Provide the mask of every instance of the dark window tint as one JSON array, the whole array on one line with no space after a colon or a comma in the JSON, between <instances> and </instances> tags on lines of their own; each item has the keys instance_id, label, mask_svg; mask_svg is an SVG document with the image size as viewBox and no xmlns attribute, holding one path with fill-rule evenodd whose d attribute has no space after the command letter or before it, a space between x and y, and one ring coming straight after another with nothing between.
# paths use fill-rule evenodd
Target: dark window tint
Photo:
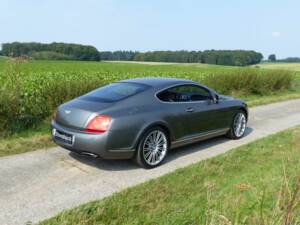
<instances>
[{"instance_id":1,"label":"dark window tint","mask_svg":"<svg viewBox=\"0 0 300 225\"><path fill-rule=\"evenodd\" d=\"M158 94L158 98L163 101L170 102L185 102L198 101L207 100L211 98L210 92L206 89L199 86L193 85L181 85L183 86L179 86L168 89Z\"/></svg>"},{"instance_id":2,"label":"dark window tint","mask_svg":"<svg viewBox=\"0 0 300 225\"><path fill-rule=\"evenodd\" d=\"M91 92L81 97L83 99L92 101L109 102L113 102L118 101L137 94L149 88L149 86L143 84L133 83L119 82L121 83L115 83L102 87Z\"/></svg>"}]
</instances>

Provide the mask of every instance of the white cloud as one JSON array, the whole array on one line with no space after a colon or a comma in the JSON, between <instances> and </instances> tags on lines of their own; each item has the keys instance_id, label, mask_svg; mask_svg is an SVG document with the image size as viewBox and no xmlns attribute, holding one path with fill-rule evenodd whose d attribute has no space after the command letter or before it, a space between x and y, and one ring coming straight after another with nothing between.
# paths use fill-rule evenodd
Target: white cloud
<instances>
[{"instance_id":1,"label":"white cloud","mask_svg":"<svg viewBox=\"0 0 300 225\"><path fill-rule=\"evenodd\" d=\"M277 31L275 31L271 33L272 37L276 38L281 36L281 33Z\"/></svg>"}]
</instances>

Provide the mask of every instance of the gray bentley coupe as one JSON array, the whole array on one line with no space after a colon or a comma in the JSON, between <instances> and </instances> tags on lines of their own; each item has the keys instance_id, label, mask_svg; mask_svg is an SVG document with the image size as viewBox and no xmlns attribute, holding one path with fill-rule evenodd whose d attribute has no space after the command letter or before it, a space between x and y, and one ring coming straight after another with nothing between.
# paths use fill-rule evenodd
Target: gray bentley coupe
<instances>
[{"instance_id":1,"label":"gray bentley coupe","mask_svg":"<svg viewBox=\"0 0 300 225\"><path fill-rule=\"evenodd\" d=\"M189 80L166 78L137 78L113 83L95 90L59 106L51 124L52 130L52 137L55 143L66 149L80 154L107 159L126 159L133 158L141 167L150 168L160 165L165 158L170 149L178 147L221 135L225 135L233 139L239 139L244 135L248 117L248 110L245 102L231 97L219 95L213 90L205 86Z\"/></svg>"}]
</instances>

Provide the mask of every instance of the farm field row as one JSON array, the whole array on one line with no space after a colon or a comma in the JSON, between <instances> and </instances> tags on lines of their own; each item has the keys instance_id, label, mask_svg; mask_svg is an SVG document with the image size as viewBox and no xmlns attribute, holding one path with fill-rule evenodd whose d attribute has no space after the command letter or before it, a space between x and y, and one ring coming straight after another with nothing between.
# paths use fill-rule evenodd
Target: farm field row
<instances>
[{"instance_id":1,"label":"farm field row","mask_svg":"<svg viewBox=\"0 0 300 225\"><path fill-rule=\"evenodd\" d=\"M1 123L0 130L2 137L0 141L0 156L15 154L46 147L52 146L49 134L49 121L57 106L66 101L108 83L120 80L137 77L172 77L188 79L204 83L214 88L222 94L232 95L246 100L249 106L265 104L300 97L300 72L290 72L252 68L209 65L205 64L153 64L110 62L89 62L67 61L41 61L9 62L5 60L0 60L0 83L9 83L5 90L0 93L0 119ZM296 74L296 79L291 80L292 74ZM290 88L288 82L292 82ZM3 135L3 131L9 131Z\"/></svg>"}]
</instances>

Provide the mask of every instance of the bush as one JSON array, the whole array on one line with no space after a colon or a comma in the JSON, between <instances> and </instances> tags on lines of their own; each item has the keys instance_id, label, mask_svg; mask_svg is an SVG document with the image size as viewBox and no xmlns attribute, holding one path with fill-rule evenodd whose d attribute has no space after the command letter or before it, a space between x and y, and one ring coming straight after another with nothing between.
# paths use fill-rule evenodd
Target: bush
<instances>
[{"instance_id":1,"label":"bush","mask_svg":"<svg viewBox=\"0 0 300 225\"><path fill-rule=\"evenodd\" d=\"M22 65L24 62L18 58L7 61L5 69L3 73L0 73L0 81L1 85L0 90L0 134L3 135L21 131L39 124L43 120L48 117L51 116L57 106L68 100L69 100L98 87L104 85L97 77L86 76L80 77L72 76L73 74L64 73L56 74L51 72L38 74L31 74L22 71Z\"/></svg>"},{"instance_id":2,"label":"bush","mask_svg":"<svg viewBox=\"0 0 300 225\"><path fill-rule=\"evenodd\" d=\"M277 70L261 70L248 68L246 69L241 69L237 70L233 73L215 74L209 74L203 78L203 83L211 87L221 93L225 94L246 95L255 94L259 95L263 95L282 90L290 88L295 75L291 71Z\"/></svg>"}]
</instances>

